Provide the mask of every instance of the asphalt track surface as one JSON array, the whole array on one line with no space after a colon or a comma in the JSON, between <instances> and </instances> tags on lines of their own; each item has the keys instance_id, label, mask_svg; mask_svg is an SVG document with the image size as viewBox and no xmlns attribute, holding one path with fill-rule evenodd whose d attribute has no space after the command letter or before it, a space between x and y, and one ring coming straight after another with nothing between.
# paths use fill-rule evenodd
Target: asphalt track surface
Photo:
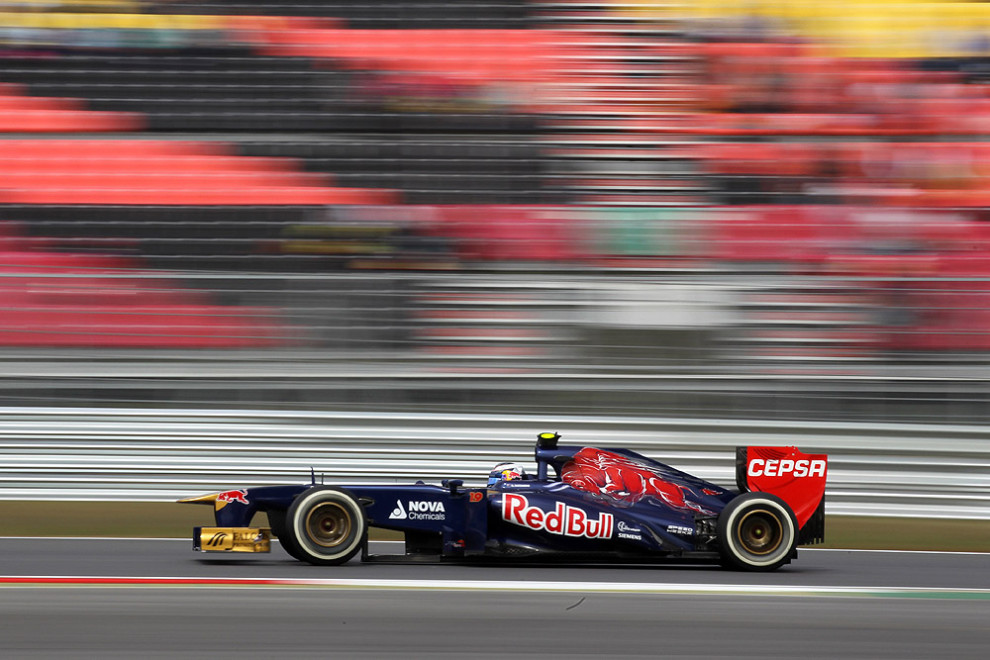
<instances>
[{"instance_id":1,"label":"asphalt track surface","mask_svg":"<svg viewBox=\"0 0 990 660\"><path fill-rule=\"evenodd\" d=\"M271 555L204 555L191 552L189 541L0 538L0 658L247 658L277 657L384 658L643 657L648 658L990 658L990 554L916 553L804 550L794 564L772 574L737 573L706 566L527 566L364 564L354 561L343 567L313 567L290 560L276 545Z\"/></svg>"}]
</instances>

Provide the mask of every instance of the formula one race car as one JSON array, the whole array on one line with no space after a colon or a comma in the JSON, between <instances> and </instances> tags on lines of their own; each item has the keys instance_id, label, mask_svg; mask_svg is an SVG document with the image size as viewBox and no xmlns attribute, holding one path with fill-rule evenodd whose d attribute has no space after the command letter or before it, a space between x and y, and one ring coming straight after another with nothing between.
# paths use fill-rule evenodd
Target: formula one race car
<instances>
[{"instance_id":1,"label":"formula one race car","mask_svg":"<svg viewBox=\"0 0 990 660\"><path fill-rule=\"evenodd\" d=\"M736 449L737 493L627 450L558 445L558 434L542 433L535 447L536 475L532 477L516 464L501 464L491 473L487 487L464 487L463 480L446 480L441 484L328 486L316 484L253 487L180 500L214 506L216 526L194 528L193 549L208 552L269 552L273 534L292 557L315 565L342 565L360 552L362 561L536 559L647 563L668 559L721 562L725 567L768 572L792 561L798 545L824 542L824 496L828 456L805 454L793 447L749 447ZM367 542L369 526L404 532L404 555L370 555ZM254 514L265 511L271 528L250 526Z\"/></svg>"}]
</instances>

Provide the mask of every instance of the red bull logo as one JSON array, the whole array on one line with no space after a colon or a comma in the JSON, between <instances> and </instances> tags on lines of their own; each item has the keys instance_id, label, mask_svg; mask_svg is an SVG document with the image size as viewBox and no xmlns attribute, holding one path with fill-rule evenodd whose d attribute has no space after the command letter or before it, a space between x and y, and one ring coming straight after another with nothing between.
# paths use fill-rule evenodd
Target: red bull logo
<instances>
[{"instance_id":1,"label":"red bull logo","mask_svg":"<svg viewBox=\"0 0 990 660\"><path fill-rule=\"evenodd\" d=\"M218 494L216 498L216 503L225 503L236 502L245 505L249 504L247 497L247 491L243 490L231 490Z\"/></svg>"},{"instance_id":2,"label":"red bull logo","mask_svg":"<svg viewBox=\"0 0 990 660\"><path fill-rule=\"evenodd\" d=\"M597 520L592 520L584 510L558 502L552 512L546 512L536 506L531 506L525 496L517 494L505 494L502 506L502 516L508 522L536 530L572 537L598 538L607 539L613 536L614 518L611 514L601 513Z\"/></svg>"}]
</instances>

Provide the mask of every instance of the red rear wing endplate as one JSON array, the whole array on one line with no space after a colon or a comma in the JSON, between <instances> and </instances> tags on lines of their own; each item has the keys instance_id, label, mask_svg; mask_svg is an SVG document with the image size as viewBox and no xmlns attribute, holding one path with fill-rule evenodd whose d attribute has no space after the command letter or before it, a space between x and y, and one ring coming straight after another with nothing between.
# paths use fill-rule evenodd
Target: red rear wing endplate
<instances>
[{"instance_id":1,"label":"red rear wing endplate","mask_svg":"<svg viewBox=\"0 0 990 660\"><path fill-rule=\"evenodd\" d=\"M805 454L795 447L738 447L736 458L736 482L740 492L765 492L781 498L792 510L802 531L801 543L821 542L824 537L824 500L828 457L824 454Z\"/></svg>"}]
</instances>

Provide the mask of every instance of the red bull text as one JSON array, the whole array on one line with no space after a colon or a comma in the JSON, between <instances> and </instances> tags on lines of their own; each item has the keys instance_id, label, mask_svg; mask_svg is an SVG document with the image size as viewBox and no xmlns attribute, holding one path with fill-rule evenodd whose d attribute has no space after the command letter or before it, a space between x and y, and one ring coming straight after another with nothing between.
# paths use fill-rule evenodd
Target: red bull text
<instances>
[{"instance_id":1,"label":"red bull text","mask_svg":"<svg viewBox=\"0 0 990 660\"><path fill-rule=\"evenodd\" d=\"M584 510L558 502L553 512L546 512L536 506L531 506L524 495L514 494L505 494L501 510L503 519L511 523L532 529L565 536L598 539L607 539L612 537L614 525L614 516L606 513L600 514L597 520L592 520Z\"/></svg>"}]
</instances>

